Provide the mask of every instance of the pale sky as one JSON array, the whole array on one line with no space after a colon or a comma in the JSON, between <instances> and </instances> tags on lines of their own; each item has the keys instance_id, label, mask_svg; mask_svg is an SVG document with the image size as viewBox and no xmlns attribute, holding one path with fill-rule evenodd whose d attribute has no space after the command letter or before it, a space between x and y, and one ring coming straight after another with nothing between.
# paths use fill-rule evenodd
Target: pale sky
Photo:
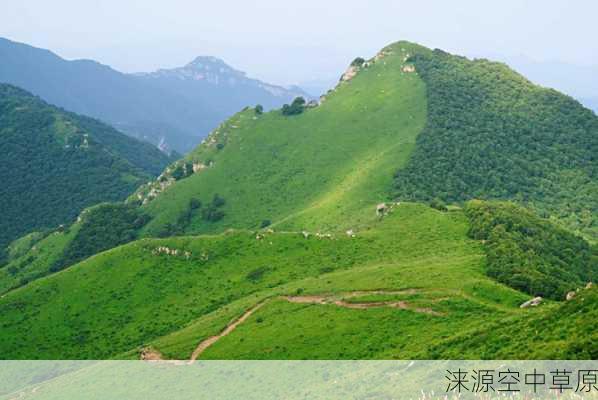
<instances>
[{"instance_id":1,"label":"pale sky","mask_svg":"<svg viewBox=\"0 0 598 400\"><path fill-rule=\"evenodd\" d=\"M558 61L585 66L598 66L598 1L590 0L569 1L535 0L467 1L328 0L266 1L108 0L3 0L0 9L0 36L51 50L67 59L82 58L94 59L124 72L150 71L158 68L181 66L200 54L216 56L253 77L280 84L290 84L339 76L351 60L357 56L370 57L387 44L403 39L469 56L490 56L499 55L505 59L522 56L535 61Z\"/></svg>"}]
</instances>

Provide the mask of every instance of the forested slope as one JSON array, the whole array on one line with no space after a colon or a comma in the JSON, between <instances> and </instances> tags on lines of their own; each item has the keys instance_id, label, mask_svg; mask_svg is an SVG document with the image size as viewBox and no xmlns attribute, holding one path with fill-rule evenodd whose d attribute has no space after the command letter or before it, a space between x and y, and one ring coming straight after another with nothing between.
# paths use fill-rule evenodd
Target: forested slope
<instances>
[{"instance_id":1,"label":"forested slope","mask_svg":"<svg viewBox=\"0 0 598 400\"><path fill-rule=\"evenodd\" d=\"M558 220L570 228L594 240L598 239L598 117L573 99L554 90L536 86L503 64L482 60L471 60L436 50L415 52L410 59L426 85L428 112L426 127L418 137L415 149L407 166L397 170L395 180L395 193L398 198L411 200L426 201L437 197L448 202L461 202L473 198L496 199L510 199L533 208L541 214Z\"/></svg>"},{"instance_id":2,"label":"forested slope","mask_svg":"<svg viewBox=\"0 0 598 400\"><path fill-rule=\"evenodd\" d=\"M0 248L4 249L10 241L35 230L54 228L61 224L70 223L85 207L105 201L122 200L142 183L150 179L171 161L168 157L152 146L126 136L101 122L69 113L48 104L19 88L9 85L0 85L0 153L2 157L0 164L0 202L3 206L3 214L0 220Z\"/></svg>"}]
</instances>

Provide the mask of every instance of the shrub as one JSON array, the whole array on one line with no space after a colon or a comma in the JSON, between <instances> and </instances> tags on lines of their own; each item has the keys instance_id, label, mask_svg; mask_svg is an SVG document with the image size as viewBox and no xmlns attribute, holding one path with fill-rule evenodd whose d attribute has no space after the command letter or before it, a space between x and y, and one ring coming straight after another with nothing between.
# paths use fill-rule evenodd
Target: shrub
<instances>
[{"instance_id":1,"label":"shrub","mask_svg":"<svg viewBox=\"0 0 598 400\"><path fill-rule=\"evenodd\" d=\"M429 203L430 207L436 209L440 211L446 211L448 210L445 203L440 199L436 197Z\"/></svg>"},{"instance_id":2,"label":"shrub","mask_svg":"<svg viewBox=\"0 0 598 400\"><path fill-rule=\"evenodd\" d=\"M189 209L194 210L201 208L202 204L200 200L196 198L191 198L189 202Z\"/></svg>"},{"instance_id":3,"label":"shrub","mask_svg":"<svg viewBox=\"0 0 598 400\"><path fill-rule=\"evenodd\" d=\"M210 204L202 210L202 217L205 221L212 222L216 222L224 218L225 214L220 208L224 206L226 203L225 199L221 197L217 194L215 194Z\"/></svg>"},{"instance_id":4,"label":"shrub","mask_svg":"<svg viewBox=\"0 0 598 400\"><path fill-rule=\"evenodd\" d=\"M260 229L261 227L262 229L267 227L271 225L271 221L268 219L264 220L263 220L260 225Z\"/></svg>"},{"instance_id":5,"label":"shrub","mask_svg":"<svg viewBox=\"0 0 598 400\"><path fill-rule=\"evenodd\" d=\"M215 194L212 201L212 206L216 208L218 208L224 206L226 202L225 203L225 199L221 197L217 194Z\"/></svg>"},{"instance_id":6,"label":"shrub","mask_svg":"<svg viewBox=\"0 0 598 400\"><path fill-rule=\"evenodd\" d=\"M355 67L360 67L365 63L365 59L364 59L361 57L357 57L351 62L350 66Z\"/></svg>"},{"instance_id":7,"label":"shrub","mask_svg":"<svg viewBox=\"0 0 598 400\"><path fill-rule=\"evenodd\" d=\"M302 97L296 97L290 105L287 104L283 105L282 112L283 115L288 116L301 114L304 111L306 102L304 98Z\"/></svg>"},{"instance_id":8,"label":"shrub","mask_svg":"<svg viewBox=\"0 0 598 400\"><path fill-rule=\"evenodd\" d=\"M207 221L210 222L216 222L222 219L223 219L224 215L225 215L223 211L216 209L211 206L209 206L209 207L203 210L202 213L202 218Z\"/></svg>"},{"instance_id":9,"label":"shrub","mask_svg":"<svg viewBox=\"0 0 598 400\"><path fill-rule=\"evenodd\" d=\"M246 275L246 279L249 281L254 283L262 279L264 275L268 270L268 268L266 267L260 267L254 270L253 270Z\"/></svg>"},{"instance_id":10,"label":"shrub","mask_svg":"<svg viewBox=\"0 0 598 400\"><path fill-rule=\"evenodd\" d=\"M179 165L173 170L172 175L172 176L175 180L179 180L185 177L186 176L184 167L182 166L184 165Z\"/></svg>"},{"instance_id":11,"label":"shrub","mask_svg":"<svg viewBox=\"0 0 598 400\"><path fill-rule=\"evenodd\" d=\"M263 112L264 110L262 105L261 104L257 104L259 105L256 105L255 109L255 113L256 115L260 115L264 113Z\"/></svg>"}]
</instances>

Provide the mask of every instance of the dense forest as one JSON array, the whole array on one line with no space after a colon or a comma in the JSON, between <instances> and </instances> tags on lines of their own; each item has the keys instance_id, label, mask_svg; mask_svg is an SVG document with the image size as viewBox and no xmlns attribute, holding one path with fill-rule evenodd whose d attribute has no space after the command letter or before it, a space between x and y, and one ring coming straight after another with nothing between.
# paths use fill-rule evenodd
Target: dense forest
<instances>
[{"instance_id":1,"label":"dense forest","mask_svg":"<svg viewBox=\"0 0 598 400\"><path fill-rule=\"evenodd\" d=\"M0 152L2 159L0 166L0 202L3 206L3 214L0 223L0 247L5 255L7 245L13 240L32 231L52 227L71 222L86 207L105 201L122 200L142 183L161 171L171 160L152 146L128 137L99 121L65 112L40 100L25 91L10 85L0 85Z\"/></svg>"},{"instance_id":2,"label":"dense forest","mask_svg":"<svg viewBox=\"0 0 598 400\"><path fill-rule=\"evenodd\" d=\"M465 211L470 221L469 235L474 239L483 240L487 258L487 272L489 276L516 289L535 295L542 296L563 301L567 292L585 286L587 282L595 281L598 276L598 250L590 246L585 240L554 224L538 217L528 210L509 202L485 202L474 200L466 204Z\"/></svg>"},{"instance_id":3,"label":"dense forest","mask_svg":"<svg viewBox=\"0 0 598 400\"><path fill-rule=\"evenodd\" d=\"M534 85L503 64L480 60L473 61L437 50L416 52L409 58L426 84L428 103L428 119L424 131L418 136L416 148L407 167L396 172L395 187L397 197L412 200L430 200L437 197L447 202L460 202L474 198L514 200L533 208L544 216L550 216L561 221L574 230L594 240L598 238L598 117L571 98L554 91Z\"/></svg>"}]
</instances>

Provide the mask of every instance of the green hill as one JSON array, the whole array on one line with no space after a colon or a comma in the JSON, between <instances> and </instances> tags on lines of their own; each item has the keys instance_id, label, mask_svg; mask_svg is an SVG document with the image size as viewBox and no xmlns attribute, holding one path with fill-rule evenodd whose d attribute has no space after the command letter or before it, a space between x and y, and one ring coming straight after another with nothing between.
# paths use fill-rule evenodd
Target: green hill
<instances>
[{"instance_id":1,"label":"green hill","mask_svg":"<svg viewBox=\"0 0 598 400\"><path fill-rule=\"evenodd\" d=\"M0 301L2 355L9 358L99 358L110 357L151 344L166 355L187 358L203 336L217 333L227 322L266 298L272 299L263 312L282 307L280 315L294 315L284 310L302 309L309 314L300 318L327 325L332 317L355 334L363 335L360 326L342 319L348 313L355 318L378 319L380 314L389 316L391 325L380 327L394 337L392 321L403 320L416 329L436 320L439 330L446 335L473 312L485 313L496 309L496 317L520 312L516 306L526 297L489 280L483 273L483 253L480 245L467 238L467 220L461 212L443 213L424 206L405 204L397 207L388 215L354 238L343 234L329 238L312 235L306 239L302 233L263 233L263 238L257 240L255 232L239 231L221 235L164 239L146 239L99 254L75 266L6 294ZM413 303L413 307L430 308L450 317L385 307L364 311L324 305L334 315L317 319L318 305L301 305L280 300L277 296L290 295L330 294L380 289ZM380 358L380 350L368 353L362 348L342 356L340 347L327 350L310 347L321 356ZM269 357L302 357L301 353L290 354L274 353ZM414 354L416 347L409 347L396 355ZM265 317L266 321L274 323L273 317ZM376 346L387 346L382 339ZM293 328L289 333L302 334Z\"/></svg>"},{"instance_id":2,"label":"green hill","mask_svg":"<svg viewBox=\"0 0 598 400\"><path fill-rule=\"evenodd\" d=\"M410 59L426 85L428 115L426 127L418 137L416 146L408 164L403 168L399 167L395 179L395 193L400 198L415 201L427 201L437 197L449 202L463 201L472 198L511 199L533 208L542 215L559 221L573 230L595 241L598 237L598 117L573 99L554 90L536 86L503 64L480 60L473 61L437 50L431 52L416 52Z\"/></svg>"},{"instance_id":3,"label":"green hill","mask_svg":"<svg viewBox=\"0 0 598 400\"><path fill-rule=\"evenodd\" d=\"M178 231L195 234L217 232L227 228L258 228L263 221L270 220L280 229L351 229L375 218L374 208L376 203L390 198L393 172L408 161L418 135L425 127L427 107L424 82L414 73L403 72L406 57L421 47L406 43L398 43L393 51L382 52L377 58L359 67L352 67L346 77L353 77L344 81L316 107L307 107L298 115L285 115L279 110L261 114L252 109L242 111L216 129L198 148L178 164L196 164L196 173L184 175L172 185L175 166L152 185L141 190L139 194L146 210L153 218L144 231L147 236L166 236ZM222 209L224 216L221 220L206 222L198 212L179 226L171 226L187 213L190 200L196 198L206 205L216 193L227 201Z\"/></svg>"},{"instance_id":4,"label":"green hill","mask_svg":"<svg viewBox=\"0 0 598 400\"><path fill-rule=\"evenodd\" d=\"M60 224L71 223L83 208L105 201L122 200L141 184L159 173L171 160L152 146L128 137L95 120L69 113L48 104L20 89L9 85L0 85L0 151L2 158L0 165L0 179L2 183L0 201L3 205L3 214L0 223L0 248L4 249L10 242L29 232L54 228Z\"/></svg>"},{"instance_id":5,"label":"green hill","mask_svg":"<svg viewBox=\"0 0 598 400\"><path fill-rule=\"evenodd\" d=\"M458 358L459 351L466 358L588 358L577 324L596 310L595 289L583 289L598 273L596 249L566 226L593 238L594 155L586 151L594 145L595 132L585 110L560 95L534 87L504 66L456 58L403 41L386 48L371 60L356 59L333 90L316 105L297 100L279 110L264 113L260 107L245 109L217 128L194 152L169 166L156 180L142 186L123 204L101 205L83 213L81 220L67 229L41 239L32 234L11 246L12 263L20 263L25 278L34 278L24 286L7 292L0 281L0 354L8 358L222 358L261 359ZM482 106L480 122L464 111L463 119L451 118L456 109L440 109L435 83L448 90L446 107L457 107L455 98L498 101L495 94L479 91L477 69L487 64L500 70L489 80L483 67L484 84L531 94L515 98L514 114L502 113L505 130L480 138L481 147L464 140L462 146L444 143L458 132L473 136L497 122ZM552 113L561 110L568 127L579 126L568 135L555 130L553 143L527 140L521 131L510 129L532 114L540 117L526 120L532 131L550 135ZM415 175L429 176L444 146L454 147L446 185L437 191ZM440 85L445 76L435 69L451 68L460 62L470 85L456 88ZM468 170L468 161L486 158L503 162L506 169L497 168L499 179L489 186L479 180L493 181L493 166ZM565 165L570 173L588 181L579 197L562 181ZM518 332L512 344L500 350L506 334L501 325ZM533 294L546 297L538 307L520 308ZM517 203L478 201L464 202L472 197L509 199ZM436 123L444 115L451 124L439 135ZM521 194L541 187L545 190L531 201ZM434 57L448 57L447 64L421 64ZM575 299L563 304L565 292L580 289ZM519 207L523 204L539 210L547 219ZM423 164L421 151L429 152L431 164ZM568 104L564 111L552 106L561 100ZM509 148L515 140L529 151ZM589 226L578 223L590 212ZM465 353L462 343L476 343ZM412 197L430 204L403 201ZM525 343L534 344L533 351L524 349ZM553 194L543 184L559 189ZM551 328L541 321L554 321Z\"/></svg>"},{"instance_id":6,"label":"green hill","mask_svg":"<svg viewBox=\"0 0 598 400\"><path fill-rule=\"evenodd\" d=\"M461 202L474 198L513 200L595 241L598 210L598 160L598 117L572 99L555 91L536 86L504 65L483 60L472 61L404 42L386 47L375 59L352 67L351 79L340 83L319 106L306 109L298 115L285 115L278 110L258 116L251 108L239 113L214 131L185 161L208 167L172 185L168 181L154 184L156 189L152 195L143 197L148 211L154 218L145 231L148 236L169 235L175 232L193 233L216 232L229 227L258 227L263 220L275 221L280 228L350 228L371 214L371 203L390 198L427 202L435 198L450 202ZM195 196L205 203L216 193L227 200L222 221L207 223L198 215L177 226L172 226L187 210L188 201Z\"/></svg>"},{"instance_id":7,"label":"green hill","mask_svg":"<svg viewBox=\"0 0 598 400\"><path fill-rule=\"evenodd\" d=\"M383 217L351 236L344 234L305 235L301 232L233 231L221 235L159 239L145 239L101 253L63 271L35 281L0 297L0 348L4 358L137 358L147 348L168 358L188 359L200 344L249 311L256 310L231 331L199 354L200 358L292 358L441 358L461 347L458 337L471 337L472 332L481 331L498 341L490 327L508 321L524 330L547 315L557 315L562 306L551 302L534 309L518 308L529 297L492 280L486 273L486 260L483 244L468 237L471 223L462 211L442 212L423 205L405 203L394 207ZM509 357L543 357L556 354L560 357L577 358L585 354L575 347L577 336L573 335L531 353L512 350ZM493 357L494 347L477 346L469 351L469 357ZM562 325L563 332L573 334L577 328L573 322Z\"/></svg>"}]
</instances>

